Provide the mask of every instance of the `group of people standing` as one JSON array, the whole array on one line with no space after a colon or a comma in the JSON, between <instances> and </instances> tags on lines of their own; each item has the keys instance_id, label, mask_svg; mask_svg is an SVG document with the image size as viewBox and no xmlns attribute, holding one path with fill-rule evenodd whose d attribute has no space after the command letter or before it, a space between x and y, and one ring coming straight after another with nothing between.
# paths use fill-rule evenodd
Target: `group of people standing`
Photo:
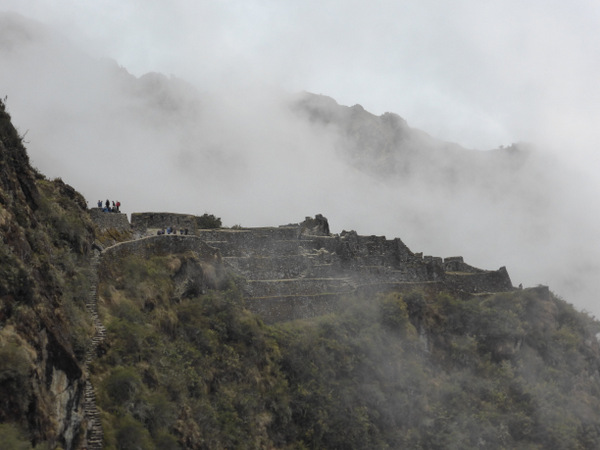
<instances>
[{"instance_id":1,"label":"group of people standing","mask_svg":"<svg viewBox=\"0 0 600 450\"><path fill-rule=\"evenodd\" d=\"M120 205L121 205L119 201L112 201L112 205L111 207L111 202L107 199L103 207L103 202L100 200L98 200L98 208L102 208L103 212L120 212Z\"/></svg>"},{"instance_id":2,"label":"group of people standing","mask_svg":"<svg viewBox=\"0 0 600 450\"><path fill-rule=\"evenodd\" d=\"M167 227L166 230L166 234L177 234L177 230L175 228L171 227ZM180 229L179 232L182 235L188 235L189 230L186 228L184 229ZM157 235L163 235L165 234L165 230L164 228L157 231Z\"/></svg>"}]
</instances>

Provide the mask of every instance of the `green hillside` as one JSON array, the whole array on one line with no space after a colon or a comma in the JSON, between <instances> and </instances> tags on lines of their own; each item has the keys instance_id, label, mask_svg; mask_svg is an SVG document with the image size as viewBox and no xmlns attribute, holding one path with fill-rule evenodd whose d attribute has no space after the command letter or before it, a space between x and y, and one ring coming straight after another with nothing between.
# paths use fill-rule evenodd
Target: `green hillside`
<instances>
[{"instance_id":1,"label":"green hillside","mask_svg":"<svg viewBox=\"0 0 600 450\"><path fill-rule=\"evenodd\" d=\"M184 256L175 255L144 262L133 257L114 269L122 278L109 277L101 282L103 320L108 330L106 353L94 364L94 381L101 389L101 403L108 448L134 448L122 445L127 438L146 443L143 448L293 448L595 448L600 444L600 410L599 347L595 337L600 324L541 288L460 301L445 294L391 294L374 298L347 298L344 313L312 320L265 326L245 309L234 283L221 290L173 302L172 273Z\"/></svg>"}]
</instances>

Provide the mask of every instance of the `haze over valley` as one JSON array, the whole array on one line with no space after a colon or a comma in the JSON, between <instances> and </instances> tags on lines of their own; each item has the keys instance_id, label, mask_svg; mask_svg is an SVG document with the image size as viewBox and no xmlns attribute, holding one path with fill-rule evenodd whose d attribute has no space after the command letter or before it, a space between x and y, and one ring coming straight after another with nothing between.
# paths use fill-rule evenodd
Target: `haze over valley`
<instances>
[{"instance_id":1,"label":"haze over valley","mask_svg":"<svg viewBox=\"0 0 600 450\"><path fill-rule=\"evenodd\" d=\"M416 96L422 95L424 105L431 107L429 94L405 83L407 112L396 102L393 111L377 110L382 104L331 92L313 91L315 74L285 82L261 75L271 67L263 61L260 71L247 70L247 59L241 58L240 67L218 80L213 66L219 59L202 59L182 47L178 57L189 64L173 65L173 71L135 62L135 69L129 68L125 54L91 39L73 40L86 24L80 23L71 30L55 30L56 17L48 24L11 12L0 15L0 92L28 148L32 163L50 177L60 177L85 195L91 208L100 199L120 199L124 212L165 211L199 214L209 212L222 218L225 225L257 226L286 224L320 212L328 218L333 233L352 228L361 233L400 237L411 250L437 256L462 256L473 265L491 270L506 265L514 285L544 284L576 306L598 315L599 268L597 182L592 175L597 166L596 137L590 126L598 115L596 109L576 108L575 97L589 103L598 94L590 87L589 96L548 94L553 86L548 79L530 87L541 97L533 102L529 92L521 98L497 98L502 115L512 113L507 104L520 103L520 113L503 120L480 118L468 126L458 117L451 119L441 113L427 121L418 112ZM370 82L375 98L383 98L375 78ZM586 83L588 71L569 79ZM450 111L452 102L439 102L440 110ZM537 115L539 122L521 121L527 115ZM236 60L225 51L225 66ZM26 15L13 1L5 4ZM491 103L488 92L481 94L485 104ZM462 115L467 118L478 115L470 110ZM456 116L467 110L455 105ZM498 133L499 123L509 124ZM410 113L420 117L415 125Z\"/></svg>"}]
</instances>

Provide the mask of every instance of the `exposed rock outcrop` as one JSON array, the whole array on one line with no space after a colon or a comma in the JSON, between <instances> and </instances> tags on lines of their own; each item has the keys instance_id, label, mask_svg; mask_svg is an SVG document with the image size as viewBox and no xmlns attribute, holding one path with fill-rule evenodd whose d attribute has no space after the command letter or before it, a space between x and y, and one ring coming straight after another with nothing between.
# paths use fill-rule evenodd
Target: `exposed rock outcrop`
<instances>
[{"instance_id":1,"label":"exposed rock outcrop","mask_svg":"<svg viewBox=\"0 0 600 450\"><path fill-rule=\"evenodd\" d=\"M310 217L306 217L304 222L302 222L301 227L301 234L305 235L320 236L329 236L330 234L328 220L320 214L317 214L314 218Z\"/></svg>"}]
</instances>

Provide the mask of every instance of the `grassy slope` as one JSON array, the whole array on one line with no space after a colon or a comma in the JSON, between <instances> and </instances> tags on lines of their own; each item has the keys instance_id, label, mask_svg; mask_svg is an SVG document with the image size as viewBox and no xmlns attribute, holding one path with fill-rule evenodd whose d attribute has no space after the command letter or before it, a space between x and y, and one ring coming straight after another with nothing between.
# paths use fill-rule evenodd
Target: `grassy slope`
<instances>
[{"instance_id":1,"label":"grassy slope","mask_svg":"<svg viewBox=\"0 0 600 450\"><path fill-rule=\"evenodd\" d=\"M596 448L600 443L600 407L599 350L595 335L600 324L560 299L529 290L462 302L442 294L427 297L418 293L364 299L350 298L343 314L267 327L245 309L235 286L178 302L172 302L174 268L178 266L171 257L143 261L130 258L117 272L124 276L102 280L103 315L109 330L109 346L95 367L95 380L101 387L100 405L103 411L108 448L124 448L123 439L135 440L145 448L480 448Z\"/></svg>"}]
</instances>

